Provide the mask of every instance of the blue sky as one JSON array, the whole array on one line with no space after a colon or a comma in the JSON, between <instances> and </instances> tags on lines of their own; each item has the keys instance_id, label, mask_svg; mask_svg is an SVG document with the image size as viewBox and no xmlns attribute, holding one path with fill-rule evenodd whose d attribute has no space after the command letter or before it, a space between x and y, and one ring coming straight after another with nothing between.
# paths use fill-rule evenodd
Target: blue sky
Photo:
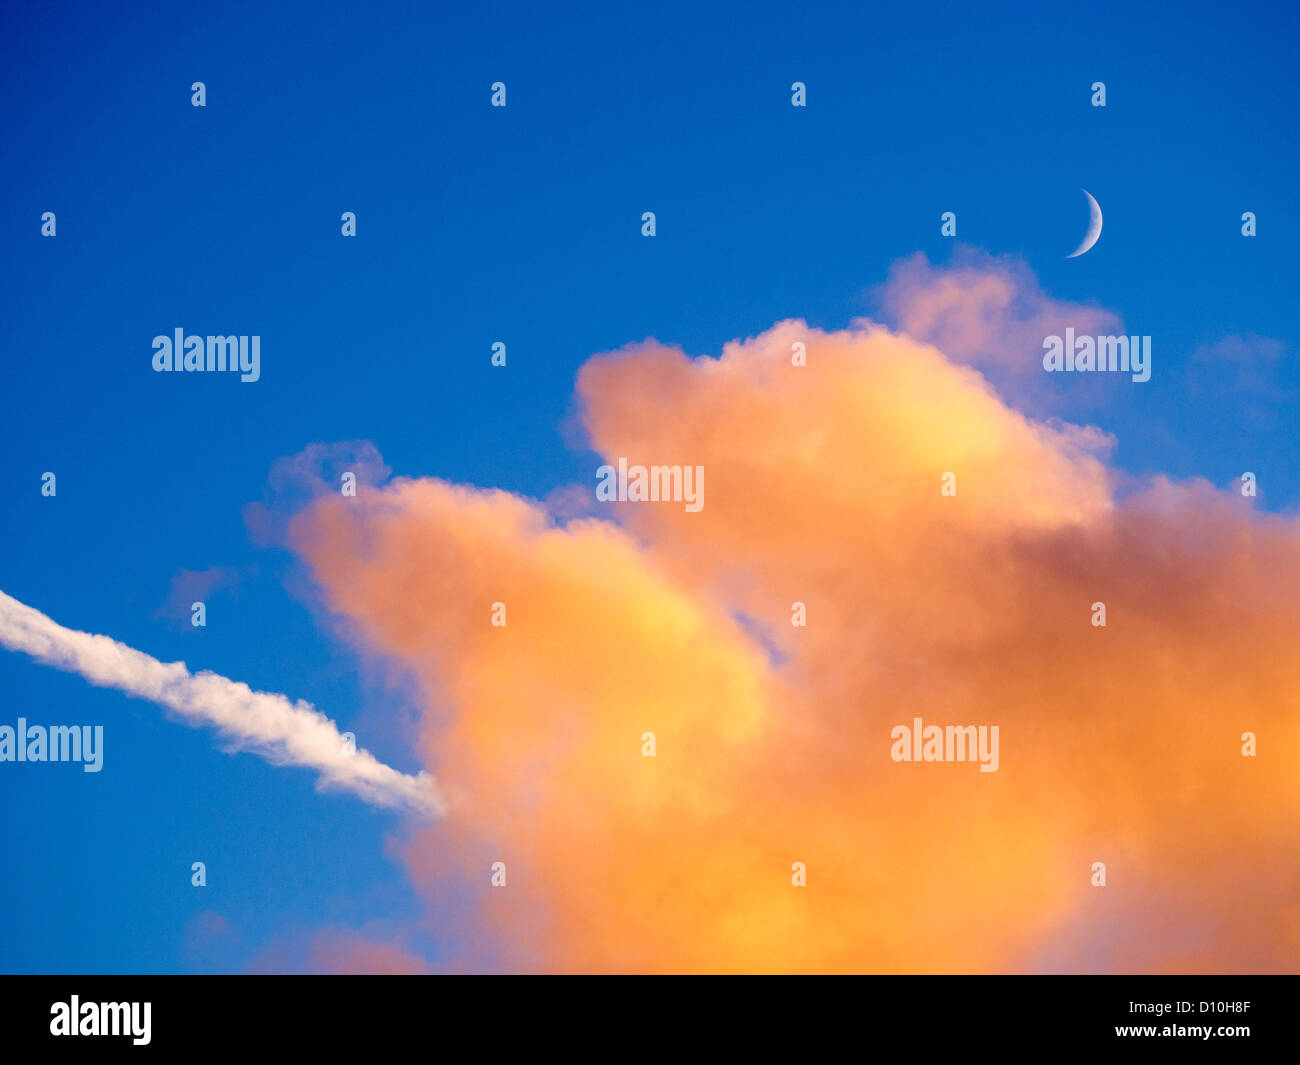
<instances>
[{"instance_id":1,"label":"blue sky","mask_svg":"<svg viewBox=\"0 0 1300 1065\"><path fill-rule=\"evenodd\" d=\"M1243 11L1215 5L911 4L877 12L860 4L648 5L341 5L9 5L0 17L0 266L7 359L0 397L0 589L65 624L314 704L398 769L417 770L401 730L385 723L402 702L332 637L288 555L252 542L243 509L264 496L271 463L316 441L373 440L392 469L544 496L559 484L591 481L592 458L563 434L576 370L592 354L651 336L703 355L789 316L834 329L865 313L893 262L919 251L940 264L952 253L938 216L955 210L963 244L1024 259L1051 297L1107 306L1154 343L1153 380L1117 390L1105 410L1075 412L1116 435L1119 467L1228 482L1252 468L1270 509L1292 509L1300 495L1295 405L1249 396L1226 377L1201 390L1188 385L1193 351L1250 333L1285 345L1272 397L1300 387L1296 364L1296 14L1279 3ZM401 823L345 794L317 794L312 773L223 752L211 733L172 722L157 708L6 652L0 656L1 721L105 724L105 771L90 775L68 765L0 765L0 967L7 971L185 971L241 968L284 937L321 926L403 921L421 910L384 844ZM151 339L174 330L261 335L261 381L151 372ZM160 613L176 573L233 568L238 583L211 592L205 630ZM1080 186L1099 198L1107 224L1095 250L1067 261L1087 222ZM200 912L220 913L230 934L194 941ZM191 861L207 862L208 887L190 887ZM489 107L490 84L507 83L508 107ZM508 368L490 367L492 342L508 344ZM790 107L791 82L807 83L808 107ZM41 238L41 212L57 213L57 238ZM358 237L340 236L341 212L357 213ZM1240 236L1244 210L1258 214L1259 236ZM436 960L443 927L415 946ZM57 498L39 494L45 470L58 474ZM207 107L190 106L191 82L206 83ZM1107 83L1106 108L1088 103L1095 80ZM657 237L639 235L645 210L657 213Z\"/></svg>"}]
</instances>

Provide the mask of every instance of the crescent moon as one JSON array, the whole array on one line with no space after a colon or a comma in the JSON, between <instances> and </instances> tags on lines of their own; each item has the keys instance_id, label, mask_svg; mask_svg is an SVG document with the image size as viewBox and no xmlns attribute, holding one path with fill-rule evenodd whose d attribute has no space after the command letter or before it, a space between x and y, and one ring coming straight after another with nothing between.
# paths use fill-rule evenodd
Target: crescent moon
<instances>
[{"instance_id":1,"label":"crescent moon","mask_svg":"<svg viewBox=\"0 0 1300 1065\"><path fill-rule=\"evenodd\" d=\"M1077 248L1066 258L1073 258L1083 255L1093 247L1101 234L1103 222L1102 212L1097 201L1086 189L1082 189L1090 205L1090 216L1089 227L1083 239Z\"/></svg>"}]
</instances>

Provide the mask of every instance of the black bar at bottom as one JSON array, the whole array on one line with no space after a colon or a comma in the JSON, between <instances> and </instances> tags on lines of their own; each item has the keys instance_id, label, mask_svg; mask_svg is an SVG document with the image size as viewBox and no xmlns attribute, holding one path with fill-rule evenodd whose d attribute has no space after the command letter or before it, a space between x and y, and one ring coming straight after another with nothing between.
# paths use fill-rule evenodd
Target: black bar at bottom
<instances>
[{"instance_id":1,"label":"black bar at bottom","mask_svg":"<svg viewBox=\"0 0 1300 1065\"><path fill-rule=\"evenodd\" d=\"M1234 1061L1265 1054L1296 1056L1295 1018L1300 976L991 977L573 977L145 976L15 976L0 978L0 1042L9 1061L27 1060L12 1051L153 1054L274 1049L339 1053L413 1045L434 1055L477 1048L486 1061L501 1051L585 1051L613 1061L631 1051L678 1056L715 1046L733 1053L749 1046L821 1056L836 1044L849 1051L929 1054L939 1048L981 1053L1017 1050L1052 1052L1062 1048L1113 1051L1129 1045L1137 1054L1194 1052Z\"/></svg>"}]
</instances>

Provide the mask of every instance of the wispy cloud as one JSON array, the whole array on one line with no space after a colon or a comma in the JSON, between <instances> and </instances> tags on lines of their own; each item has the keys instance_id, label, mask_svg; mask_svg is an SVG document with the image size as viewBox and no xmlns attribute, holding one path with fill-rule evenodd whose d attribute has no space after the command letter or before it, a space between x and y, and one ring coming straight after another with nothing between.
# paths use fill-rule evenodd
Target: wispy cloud
<instances>
[{"instance_id":1,"label":"wispy cloud","mask_svg":"<svg viewBox=\"0 0 1300 1065\"><path fill-rule=\"evenodd\" d=\"M220 590L238 587L241 576L239 569L227 566L219 566L200 571L181 570L173 576L167 600L153 615L159 618L167 618L179 624L182 631L192 632L196 631L189 623L192 607L196 601L204 601Z\"/></svg>"},{"instance_id":2,"label":"wispy cloud","mask_svg":"<svg viewBox=\"0 0 1300 1065\"><path fill-rule=\"evenodd\" d=\"M1249 333L1244 335L1230 335L1200 346L1193 351L1189 361L1189 382L1196 387L1227 389L1266 396L1275 403L1290 398L1285 392L1279 397L1279 373L1288 355L1288 346L1285 341Z\"/></svg>"},{"instance_id":3,"label":"wispy cloud","mask_svg":"<svg viewBox=\"0 0 1300 1065\"><path fill-rule=\"evenodd\" d=\"M1021 376L1041 377L1042 341L1046 335L1063 333L1068 326L1080 333L1122 333L1124 325L1114 312L1098 306L1054 299L1042 290L1030 267L1013 256L995 257L963 245L949 267L932 265L921 252L894 264L878 296L885 320L912 338L936 345L950 360L972 364L984 370L1000 368Z\"/></svg>"},{"instance_id":4,"label":"wispy cloud","mask_svg":"<svg viewBox=\"0 0 1300 1065\"><path fill-rule=\"evenodd\" d=\"M0 591L0 644L11 650L24 652L41 663L78 674L94 685L114 688L167 707L194 724L213 724L241 748L255 751L274 764L310 767L321 773L321 786L346 788L372 804L406 809L428 816L441 815L444 807L430 775L408 776L381 762L364 750L349 751L335 723L304 701L291 702L285 695L254 691L246 685L205 670L192 674L182 662L164 663L109 637L69 629Z\"/></svg>"}]
</instances>

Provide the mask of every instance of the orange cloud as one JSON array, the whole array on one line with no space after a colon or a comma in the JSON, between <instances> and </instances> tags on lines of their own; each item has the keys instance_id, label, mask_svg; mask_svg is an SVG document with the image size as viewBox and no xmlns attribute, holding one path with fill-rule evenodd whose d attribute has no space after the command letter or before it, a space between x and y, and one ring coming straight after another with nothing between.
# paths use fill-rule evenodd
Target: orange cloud
<instances>
[{"instance_id":1,"label":"orange cloud","mask_svg":"<svg viewBox=\"0 0 1300 1065\"><path fill-rule=\"evenodd\" d=\"M1111 440L1097 429L1031 419L1008 405L978 371L927 342L865 322L831 333L789 320L706 359L651 341L591 359L577 379L582 422L601 461L704 466L706 492L698 514L676 503L596 504L585 518L502 492L420 478L363 486L356 499L321 491L292 517L286 536L361 649L410 670L424 695L419 753L450 803L445 822L418 832L403 854L428 900L469 899L459 939L467 965L566 971L1294 971L1299 965L1300 794L1294 772L1300 753L1300 526L1202 482L1128 484L1106 465ZM891 729L919 717L927 724L999 726L1000 768L892 761ZM950 305L977 303L1007 279L976 272L941 278ZM493 861L506 863L507 886L489 886ZM1107 887L1091 886L1093 862L1107 863ZM1245 731L1258 736L1258 757L1241 756ZM805 863L807 886L792 886L792 864ZM1093 603L1105 603L1107 626L1093 626ZM791 625L794 603L805 605L807 626ZM912 322L936 318L918 297ZM792 365L793 344L806 345L806 366ZM644 733L655 733L656 756L643 757ZM505 604L505 626L492 625L494 603ZM956 495L941 494L943 475L955 475Z\"/></svg>"}]
</instances>

